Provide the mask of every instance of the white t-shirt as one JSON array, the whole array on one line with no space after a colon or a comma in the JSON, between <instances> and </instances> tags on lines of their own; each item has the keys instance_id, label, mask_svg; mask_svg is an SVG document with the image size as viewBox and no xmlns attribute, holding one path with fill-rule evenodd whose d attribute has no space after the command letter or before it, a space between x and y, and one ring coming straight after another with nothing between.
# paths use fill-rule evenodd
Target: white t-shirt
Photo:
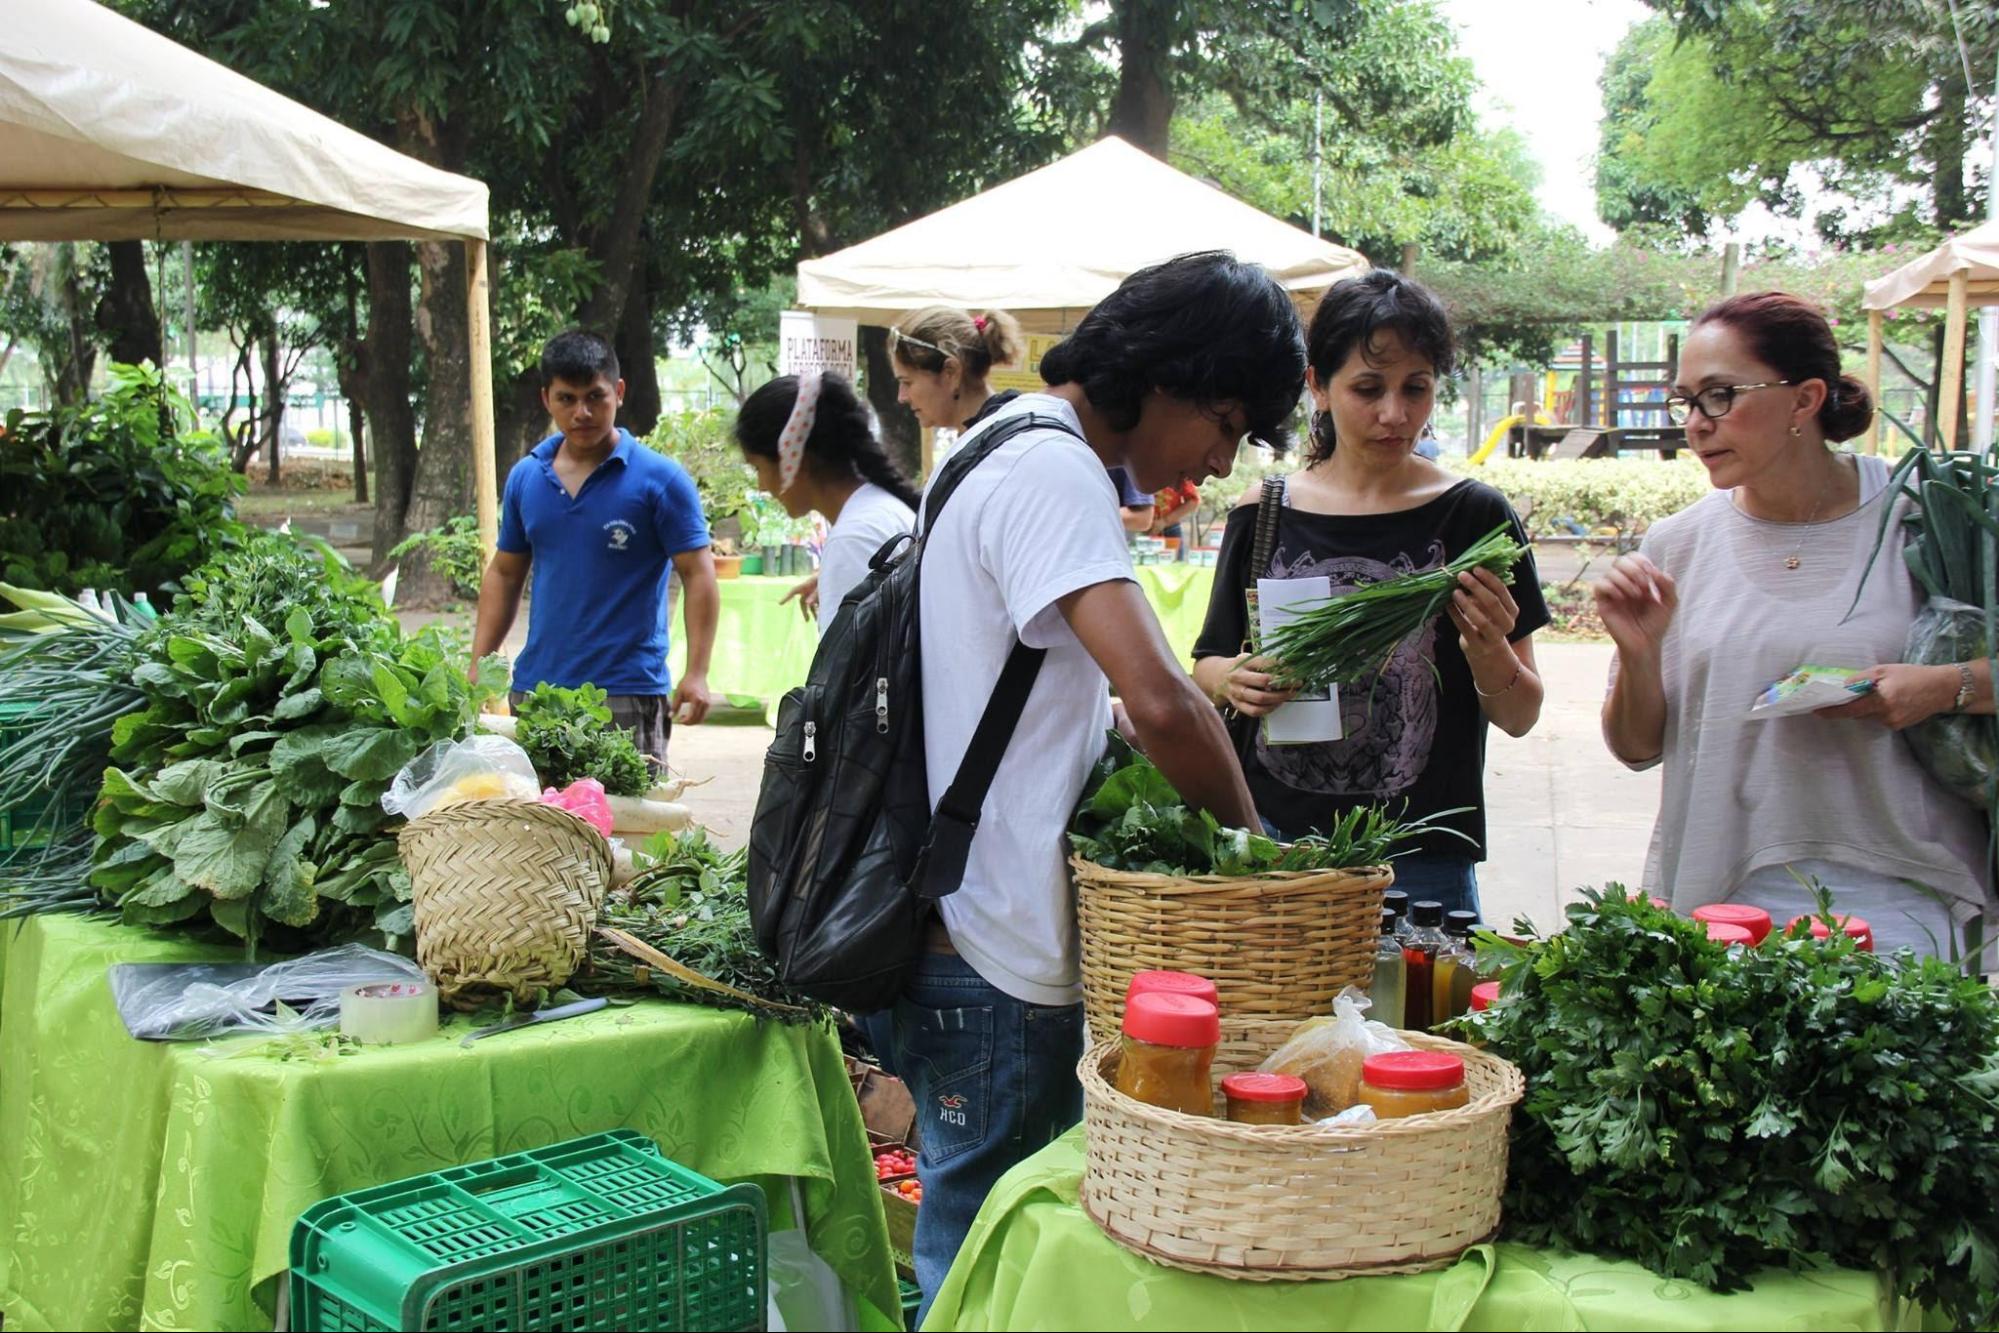
<instances>
[{"instance_id":1,"label":"white t-shirt","mask_svg":"<svg viewBox=\"0 0 1999 1333\"><path fill-rule=\"evenodd\" d=\"M1074 895L1067 862L1066 831L1092 763L1101 755L1112 720L1107 681L1054 604L1062 597L1091 585L1134 577L1117 498L1103 463L1078 436L1041 429L1010 439L969 474L949 500L923 554L920 607L926 756L933 807L953 780L1015 639L1048 650L1039 676L986 799L961 888L940 902L943 918L958 952L993 986L1029 1004L1066 1005L1082 999ZM1026 393L965 436L964 448L995 423L1026 412L1058 416L1080 431L1075 412L1063 399Z\"/></svg>"},{"instance_id":2,"label":"white t-shirt","mask_svg":"<svg viewBox=\"0 0 1999 1333\"><path fill-rule=\"evenodd\" d=\"M833 621L842 600L867 574L869 561L891 537L913 531L914 514L910 507L888 491L872 483L863 483L848 499L828 535L820 555L818 627L823 635Z\"/></svg>"}]
</instances>

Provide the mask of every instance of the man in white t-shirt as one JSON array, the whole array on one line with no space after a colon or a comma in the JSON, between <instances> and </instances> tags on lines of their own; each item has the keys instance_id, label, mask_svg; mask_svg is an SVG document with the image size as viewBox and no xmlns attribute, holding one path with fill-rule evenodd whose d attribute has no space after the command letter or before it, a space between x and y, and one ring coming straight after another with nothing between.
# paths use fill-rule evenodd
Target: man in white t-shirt
<instances>
[{"instance_id":1,"label":"man in white t-shirt","mask_svg":"<svg viewBox=\"0 0 1999 1333\"><path fill-rule=\"evenodd\" d=\"M1124 467L1144 493L1229 473L1243 438L1278 441L1301 392L1306 358L1289 297L1262 269L1217 252L1183 257L1132 275L1040 363L1047 391L1020 395L966 434L967 444L995 423L1026 412L1060 420L1070 429L1028 430L1003 444L963 479L924 546L920 612L926 754L933 805L955 774L1016 638L1048 653L985 802L961 887L942 901L928 950L895 1008L887 1058L911 1085L921 1128L919 1170L925 1192L914 1244L917 1278L928 1298L937 1290L992 1182L1080 1119L1083 1022L1074 893L1066 863L1066 827L1114 716L1107 681L1121 700L1130 732L1186 799L1231 826L1259 827L1254 807L1220 716L1173 655L1133 575L1117 491L1105 469Z\"/></svg>"}]
</instances>

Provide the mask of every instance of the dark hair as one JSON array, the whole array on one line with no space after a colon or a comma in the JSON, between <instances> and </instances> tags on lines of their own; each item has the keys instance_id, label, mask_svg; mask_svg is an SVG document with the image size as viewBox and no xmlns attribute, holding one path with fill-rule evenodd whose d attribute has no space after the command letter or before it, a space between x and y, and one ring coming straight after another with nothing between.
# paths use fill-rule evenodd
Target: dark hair
<instances>
[{"instance_id":1,"label":"dark hair","mask_svg":"<svg viewBox=\"0 0 1999 1333\"><path fill-rule=\"evenodd\" d=\"M1313 315L1307 335L1308 358L1322 389L1356 351L1371 364L1377 359L1380 335L1393 332L1416 354L1428 359L1438 376L1448 376L1454 370L1456 350L1448 315L1440 299L1423 284L1392 270L1376 268L1364 275L1337 283L1323 295ZM1333 454L1337 441L1329 413L1318 412L1313 415L1308 463L1322 462Z\"/></svg>"},{"instance_id":2,"label":"dark hair","mask_svg":"<svg viewBox=\"0 0 1999 1333\"><path fill-rule=\"evenodd\" d=\"M890 346L896 360L909 368L934 373L942 372L949 357L957 357L968 376L982 380L994 365L1016 364L1024 353L1024 342L1018 322L1006 312L988 310L976 316L955 307L935 305L912 312L891 328Z\"/></svg>"},{"instance_id":3,"label":"dark hair","mask_svg":"<svg viewBox=\"0 0 1999 1333\"><path fill-rule=\"evenodd\" d=\"M1288 421L1302 393L1305 358L1297 314L1287 293L1261 268L1220 250L1185 255L1133 273L1083 317L1073 333L1041 357L1040 374L1049 385L1080 384L1090 402L1117 431L1135 426L1144 396L1154 389L1206 407L1232 400L1243 404L1249 434L1281 451L1288 442Z\"/></svg>"},{"instance_id":4,"label":"dark hair","mask_svg":"<svg viewBox=\"0 0 1999 1333\"><path fill-rule=\"evenodd\" d=\"M1842 374L1839 349L1827 319L1817 306L1799 297L1778 290L1733 296L1708 307L1694 322L1694 328L1710 323L1725 324L1740 333L1757 359L1778 372L1781 378L1795 382L1817 379L1827 384L1827 395L1816 416L1823 434L1830 441L1843 441L1862 434L1872 420L1873 406L1867 386L1854 376Z\"/></svg>"},{"instance_id":5,"label":"dark hair","mask_svg":"<svg viewBox=\"0 0 1999 1333\"><path fill-rule=\"evenodd\" d=\"M575 384L590 384L600 374L615 384L620 377L620 364L611 342L598 334L585 329L571 329L555 336L544 346L540 360L541 387L546 388L558 379Z\"/></svg>"},{"instance_id":6,"label":"dark hair","mask_svg":"<svg viewBox=\"0 0 1999 1333\"><path fill-rule=\"evenodd\" d=\"M871 430L867 409L846 379L829 373L823 379L813 427L805 442L805 462L820 475L853 473L891 493L913 509L919 504L920 492L886 454ZM779 437L797 400L798 378L790 375L775 378L751 394L740 409L734 425L734 436L745 454L777 459Z\"/></svg>"}]
</instances>

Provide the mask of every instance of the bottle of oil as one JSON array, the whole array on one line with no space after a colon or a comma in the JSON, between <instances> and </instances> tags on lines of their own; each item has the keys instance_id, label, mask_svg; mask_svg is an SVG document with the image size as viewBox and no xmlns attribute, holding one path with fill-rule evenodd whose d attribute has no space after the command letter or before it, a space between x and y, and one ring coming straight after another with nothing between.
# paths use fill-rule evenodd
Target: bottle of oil
<instances>
[{"instance_id":1,"label":"bottle of oil","mask_svg":"<svg viewBox=\"0 0 1999 1333\"><path fill-rule=\"evenodd\" d=\"M1433 1020L1435 959L1449 942L1442 928L1444 917L1441 901L1425 900L1411 904L1409 912L1410 933L1401 941L1404 961L1404 1029L1427 1032Z\"/></svg>"},{"instance_id":2,"label":"bottle of oil","mask_svg":"<svg viewBox=\"0 0 1999 1333\"><path fill-rule=\"evenodd\" d=\"M1471 987L1479 980L1470 936L1477 923L1477 913L1458 909L1446 915L1444 930L1447 942L1438 952L1433 963L1431 1013L1433 1027L1462 1014L1469 1007Z\"/></svg>"},{"instance_id":3,"label":"bottle of oil","mask_svg":"<svg viewBox=\"0 0 1999 1333\"><path fill-rule=\"evenodd\" d=\"M1381 912L1380 931L1370 992L1371 1003L1368 1017L1394 1028L1403 1027L1404 1005L1404 961L1402 943L1395 936L1397 914L1392 908L1384 907Z\"/></svg>"}]
</instances>

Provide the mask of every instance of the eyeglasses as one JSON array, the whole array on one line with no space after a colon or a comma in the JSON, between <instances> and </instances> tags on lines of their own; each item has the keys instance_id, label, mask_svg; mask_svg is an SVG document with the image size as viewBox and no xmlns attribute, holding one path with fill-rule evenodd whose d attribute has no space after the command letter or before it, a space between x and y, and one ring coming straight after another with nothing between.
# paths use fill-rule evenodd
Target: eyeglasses
<instances>
[{"instance_id":1,"label":"eyeglasses","mask_svg":"<svg viewBox=\"0 0 1999 1333\"><path fill-rule=\"evenodd\" d=\"M1738 393L1765 388L1794 386L1795 381L1777 381L1732 385L1710 386L1690 396L1677 394L1666 397L1664 404L1668 417L1674 424L1683 426L1689 422L1695 409L1709 420L1717 420L1729 414Z\"/></svg>"}]
</instances>

